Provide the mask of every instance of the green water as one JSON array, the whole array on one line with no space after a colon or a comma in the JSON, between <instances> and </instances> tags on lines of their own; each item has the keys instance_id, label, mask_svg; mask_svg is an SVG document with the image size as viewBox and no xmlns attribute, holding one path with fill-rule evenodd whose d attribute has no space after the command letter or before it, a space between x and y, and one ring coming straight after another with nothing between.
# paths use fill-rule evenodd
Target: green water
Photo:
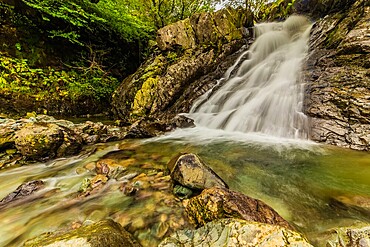
<instances>
[{"instance_id":1,"label":"green water","mask_svg":"<svg viewBox=\"0 0 370 247\"><path fill-rule=\"evenodd\" d=\"M164 220L172 227L180 229L186 227L186 223L178 224L183 214L178 202L169 195L165 204L160 202L169 190L164 194L158 190L153 190L141 200L124 195L119 189L123 181L111 179L104 188L97 193L81 198L75 197L83 179L92 176L93 172L84 168L87 164L96 162L103 157L122 162L130 160L134 166L153 174L160 172L167 176L166 163L179 152L195 152L217 173L228 183L231 189L242 192L249 196L260 199L271 206L300 231L305 234L312 243L316 244L316 238L323 232L333 227L347 226L357 221L370 222L370 213L357 207L348 207L335 203L337 198L351 198L358 196L370 203L370 153L309 144L301 145L287 145L263 143L231 141L182 141L178 139L164 139L151 141L129 141L97 145L97 151L90 155L79 156L0 171L0 198L4 197L23 182L35 179L41 179L46 182L47 188L29 199L0 210L0 227L1 231L0 246L19 246L26 240L47 231L52 231L69 226L76 222L95 221L106 218L112 218L128 228L144 246L153 246L170 233L158 234ZM172 207L167 201L173 202Z\"/></svg>"}]
</instances>

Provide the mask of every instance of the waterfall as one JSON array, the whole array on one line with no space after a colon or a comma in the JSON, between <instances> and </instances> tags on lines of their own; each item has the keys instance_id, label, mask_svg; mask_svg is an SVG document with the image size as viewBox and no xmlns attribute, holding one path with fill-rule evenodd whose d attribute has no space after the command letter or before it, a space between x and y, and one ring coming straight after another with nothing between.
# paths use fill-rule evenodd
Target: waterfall
<instances>
[{"instance_id":1,"label":"waterfall","mask_svg":"<svg viewBox=\"0 0 370 247\"><path fill-rule=\"evenodd\" d=\"M307 117L302 113L303 91L303 84L300 78L300 73L302 61L306 55L311 24L304 16L290 16L284 23L265 23L256 25L254 31L256 39L248 51L244 52L237 60L235 64L225 73L224 77L219 81L217 86L198 99L194 104L188 116L194 120L196 125L214 129L221 129L234 132L256 132L279 137L308 139Z\"/></svg>"}]
</instances>

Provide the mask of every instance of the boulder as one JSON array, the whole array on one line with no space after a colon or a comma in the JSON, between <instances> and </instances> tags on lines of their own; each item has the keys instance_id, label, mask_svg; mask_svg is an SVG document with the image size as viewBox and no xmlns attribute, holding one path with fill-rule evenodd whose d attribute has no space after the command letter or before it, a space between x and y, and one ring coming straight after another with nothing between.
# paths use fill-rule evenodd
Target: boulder
<instances>
[{"instance_id":1,"label":"boulder","mask_svg":"<svg viewBox=\"0 0 370 247\"><path fill-rule=\"evenodd\" d=\"M225 188L212 188L203 190L201 194L190 199L186 204L186 211L190 221L197 227L202 226L211 221L224 218L237 218L245 220L270 224L277 225L290 229L292 229L289 223L285 220L272 208L259 200L251 198L241 193L229 190Z\"/></svg>"},{"instance_id":2,"label":"boulder","mask_svg":"<svg viewBox=\"0 0 370 247\"><path fill-rule=\"evenodd\" d=\"M16 137L15 143L16 147L20 152L23 155L32 159L39 160L56 157L57 155L58 148L62 145L64 137L62 129L58 125L50 123L27 123L23 128L16 132L15 139Z\"/></svg>"},{"instance_id":3,"label":"boulder","mask_svg":"<svg viewBox=\"0 0 370 247\"><path fill-rule=\"evenodd\" d=\"M302 235L296 232L292 231L280 226L266 224L262 223L252 222L236 219L223 219L208 223L204 226L195 230L184 230L176 232L160 243L159 247L194 246L204 247L211 246L222 246L235 247L239 246L252 247L256 246L293 247L312 247Z\"/></svg>"},{"instance_id":4,"label":"boulder","mask_svg":"<svg viewBox=\"0 0 370 247\"><path fill-rule=\"evenodd\" d=\"M228 185L210 168L202 161L200 159L197 155L193 154L180 154L179 156L175 156L168 164L168 166L171 172L171 178L177 183L188 188L198 190L202 190L208 188L215 187L228 188Z\"/></svg>"},{"instance_id":5,"label":"boulder","mask_svg":"<svg viewBox=\"0 0 370 247\"><path fill-rule=\"evenodd\" d=\"M370 76L369 71L370 63L368 58L370 54L370 7L368 1L360 0L351 5L348 11L331 14L320 20L313 27L310 42L310 53L304 69L304 79L307 83L305 102L305 113L311 117L311 139L321 142L359 150L370 150Z\"/></svg>"},{"instance_id":6,"label":"boulder","mask_svg":"<svg viewBox=\"0 0 370 247\"><path fill-rule=\"evenodd\" d=\"M140 247L141 245L135 240L131 234L126 231L117 223L111 220L105 220L98 222L91 225L83 226L70 232L64 233L48 233L27 241L24 246L28 247L35 246L41 247L43 246L52 247L63 246L86 247L96 247L100 246L121 247Z\"/></svg>"}]
</instances>

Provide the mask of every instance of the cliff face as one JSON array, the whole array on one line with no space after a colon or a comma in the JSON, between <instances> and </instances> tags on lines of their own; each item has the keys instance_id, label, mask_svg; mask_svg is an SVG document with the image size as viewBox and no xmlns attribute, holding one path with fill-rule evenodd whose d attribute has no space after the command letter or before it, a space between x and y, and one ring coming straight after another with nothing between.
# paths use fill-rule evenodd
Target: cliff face
<instances>
[{"instance_id":1,"label":"cliff face","mask_svg":"<svg viewBox=\"0 0 370 247\"><path fill-rule=\"evenodd\" d=\"M346 9L328 15L318 20L313 27L310 43L310 52L304 72L304 78L307 82L306 97L306 112L311 118L311 138L316 141L361 150L370 150L370 33L370 6L368 1L358 0ZM343 6L348 6L348 2L342 1Z\"/></svg>"},{"instance_id":2,"label":"cliff face","mask_svg":"<svg viewBox=\"0 0 370 247\"><path fill-rule=\"evenodd\" d=\"M129 122L145 117L168 119L182 112L188 112L194 100L214 86L216 82L234 62L237 56L236 52L245 44L248 32L244 27L251 27L253 18L251 14L241 9L224 9L214 13L208 13L196 14L190 18L165 27L159 30L157 36L158 51L134 74L125 79L113 95L113 110L119 118Z\"/></svg>"}]
</instances>

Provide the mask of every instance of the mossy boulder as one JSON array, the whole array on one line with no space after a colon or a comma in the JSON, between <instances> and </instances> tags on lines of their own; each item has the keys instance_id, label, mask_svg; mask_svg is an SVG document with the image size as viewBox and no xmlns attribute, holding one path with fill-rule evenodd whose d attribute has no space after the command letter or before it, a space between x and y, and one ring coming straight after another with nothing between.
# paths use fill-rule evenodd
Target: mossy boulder
<instances>
[{"instance_id":1,"label":"mossy boulder","mask_svg":"<svg viewBox=\"0 0 370 247\"><path fill-rule=\"evenodd\" d=\"M186 212L191 223L197 227L203 226L207 223L218 219L227 218L235 218L281 226L289 229L293 229L288 222L281 217L274 209L261 201L247 196L241 193L224 188L212 188L203 190L201 194L190 199L186 204Z\"/></svg>"},{"instance_id":2,"label":"mossy boulder","mask_svg":"<svg viewBox=\"0 0 370 247\"><path fill-rule=\"evenodd\" d=\"M140 247L141 245L135 240L131 234L126 231L117 223L111 220L105 220L98 222L91 225L83 226L70 232L64 233L48 233L27 241L24 246L28 247L55 246L63 246L86 247L97 247L101 246L120 247Z\"/></svg>"},{"instance_id":3,"label":"mossy boulder","mask_svg":"<svg viewBox=\"0 0 370 247\"><path fill-rule=\"evenodd\" d=\"M15 143L16 147L21 153L23 155L32 159L38 159L51 158L56 157L58 148L62 145L64 136L62 130L58 125L54 124L46 124L32 123L28 123L20 130L16 132L16 138Z\"/></svg>"}]
</instances>

